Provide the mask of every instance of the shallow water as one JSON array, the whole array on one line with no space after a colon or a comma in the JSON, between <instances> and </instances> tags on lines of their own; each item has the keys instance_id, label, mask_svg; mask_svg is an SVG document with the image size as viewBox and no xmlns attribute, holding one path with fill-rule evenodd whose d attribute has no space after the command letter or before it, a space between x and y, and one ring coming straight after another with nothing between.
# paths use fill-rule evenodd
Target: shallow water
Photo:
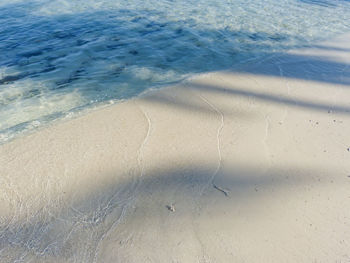
<instances>
[{"instance_id":1,"label":"shallow water","mask_svg":"<svg viewBox=\"0 0 350 263\"><path fill-rule=\"evenodd\" d=\"M25 131L34 129L56 119L65 117L86 108L135 96L147 89L175 83L193 74L236 67L245 62L260 59L297 46L306 45L312 41L348 31L350 24L350 2L343 0L334 1L320 0L245 1L241 0L175 0L147 1L134 0L122 1L102 0L98 1L88 0L14 1L0 0L0 144Z\"/></svg>"}]
</instances>

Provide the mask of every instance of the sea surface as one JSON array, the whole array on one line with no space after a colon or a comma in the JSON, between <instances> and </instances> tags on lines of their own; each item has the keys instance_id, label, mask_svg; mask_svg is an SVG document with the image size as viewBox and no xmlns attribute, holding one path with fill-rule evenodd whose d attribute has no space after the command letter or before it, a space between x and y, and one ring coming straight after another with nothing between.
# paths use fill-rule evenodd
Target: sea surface
<instances>
[{"instance_id":1,"label":"sea surface","mask_svg":"<svg viewBox=\"0 0 350 263\"><path fill-rule=\"evenodd\" d=\"M40 0L34 1L22 0L0 0L0 144L28 131L41 127L57 119L68 118L84 110L130 98L152 88L157 88L181 81L195 74L237 67L245 63L262 59L289 49L302 46L349 31L350 27L350 0L163 0L154 1L146 0Z\"/></svg>"}]
</instances>

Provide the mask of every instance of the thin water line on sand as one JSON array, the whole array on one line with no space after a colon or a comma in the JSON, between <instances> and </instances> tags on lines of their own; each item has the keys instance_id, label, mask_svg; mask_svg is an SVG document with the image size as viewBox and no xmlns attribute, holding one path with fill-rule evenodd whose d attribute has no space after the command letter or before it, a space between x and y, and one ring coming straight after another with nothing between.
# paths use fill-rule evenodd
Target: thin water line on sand
<instances>
[{"instance_id":1,"label":"thin water line on sand","mask_svg":"<svg viewBox=\"0 0 350 263\"><path fill-rule=\"evenodd\" d=\"M139 150L138 151L138 156L137 158L140 169L140 176L142 177L144 174L144 167L143 152L145 145L147 142L150 136L151 130L151 120L145 111L138 105L138 107L143 114L146 119L148 124L147 133L143 141L140 146Z\"/></svg>"},{"instance_id":2,"label":"thin water line on sand","mask_svg":"<svg viewBox=\"0 0 350 263\"><path fill-rule=\"evenodd\" d=\"M198 96L208 105L220 116L220 124L218 128L217 129L217 147L218 155L219 159L218 164L216 169L212 175L210 181L214 188L218 189L219 187L215 185L214 180L217 174L221 168L222 162L221 143L220 136L221 138L221 133L223 129L224 125L224 114L216 107L211 103L204 97L200 94ZM200 195L202 195L205 190L209 187L209 182L201 192Z\"/></svg>"},{"instance_id":3,"label":"thin water line on sand","mask_svg":"<svg viewBox=\"0 0 350 263\"><path fill-rule=\"evenodd\" d=\"M138 107L143 114L146 119L148 124L147 131L146 135L139 148L137 152L137 161L140 168L140 177L143 177L144 173L144 168L143 151L146 144L150 136L151 130L151 121L149 117L145 111L139 106ZM100 246L102 242L112 229L114 229L117 224L122 220L124 215L125 215L126 209L128 205L132 201L132 197L131 200L126 204L122 207L122 210L120 215L118 218L101 237L97 244L93 261L94 263L96 262L98 253L100 249ZM136 192L136 191L139 186L140 182L137 182L134 192ZM115 197L113 195L110 201Z\"/></svg>"},{"instance_id":4,"label":"thin water line on sand","mask_svg":"<svg viewBox=\"0 0 350 263\"><path fill-rule=\"evenodd\" d=\"M100 240L98 240L96 248L94 255L93 261L91 262L95 263L97 259L98 252L100 251L100 246L102 242L112 229L114 229L115 226L119 224L125 214L126 209L127 205L124 205L122 208L121 214L120 215L112 224L105 233L101 236Z\"/></svg>"},{"instance_id":5,"label":"thin water line on sand","mask_svg":"<svg viewBox=\"0 0 350 263\"><path fill-rule=\"evenodd\" d=\"M211 183L213 187L217 189L221 189L221 188L215 185L214 180L219 171L221 167L222 161L221 145L220 141L221 133L223 129L224 125L224 114L204 97L200 94L196 95L211 108L220 116L220 124L218 128L217 129L216 140L217 138L217 148L219 160L218 159L218 164L215 170L207 184L201 189L199 193L199 197L203 195L204 191L208 189ZM201 252L201 256L199 256L198 261L199 262L208 262L207 260L209 256L205 253L206 249L205 246L201 240L195 225L193 225L193 230L194 236L196 239L199 245Z\"/></svg>"}]
</instances>

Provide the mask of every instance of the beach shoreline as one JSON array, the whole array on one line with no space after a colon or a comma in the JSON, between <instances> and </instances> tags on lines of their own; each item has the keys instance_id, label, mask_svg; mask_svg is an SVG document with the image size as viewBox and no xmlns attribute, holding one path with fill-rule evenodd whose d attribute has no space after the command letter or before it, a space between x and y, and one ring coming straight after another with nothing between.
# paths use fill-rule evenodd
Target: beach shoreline
<instances>
[{"instance_id":1,"label":"beach shoreline","mask_svg":"<svg viewBox=\"0 0 350 263\"><path fill-rule=\"evenodd\" d=\"M349 246L350 234L349 222L350 214L350 49L346 46L350 41L350 34L345 34L334 39L317 44L310 48L290 51L279 57L272 57L258 64L245 66L240 69L201 74L172 87L148 91L135 98L95 110L73 119L60 121L33 133L13 140L0 146L0 181L3 187L0 197L1 226L0 231L0 261L9 262L21 258L25 261L46 262L312 262L350 262Z\"/></svg>"}]
</instances>

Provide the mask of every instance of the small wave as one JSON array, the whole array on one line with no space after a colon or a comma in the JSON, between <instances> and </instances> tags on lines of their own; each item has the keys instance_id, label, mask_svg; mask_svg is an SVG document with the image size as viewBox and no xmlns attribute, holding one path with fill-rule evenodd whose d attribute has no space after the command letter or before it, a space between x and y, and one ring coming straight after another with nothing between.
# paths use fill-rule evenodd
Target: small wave
<instances>
[{"instance_id":1,"label":"small wave","mask_svg":"<svg viewBox=\"0 0 350 263\"><path fill-rule=\"evenodd\" d=\"M163 86L175 83L195 74L237 67L246 61L257 60L288 49L307 44L311 41L347 31L350 25L350 1L309 0L257 1L202 0L192 1L185 0L159 1L154 6L154 1L128 0L115 1L107 0L94 1L90 0L54 0L18 1L0 0L0 57L0 132L10 131L16 134L27 129L25 124L52 118L48 116L61 116L74 110L128 98L135 96L150 88Z\"/></svg>"}]
</instances>

